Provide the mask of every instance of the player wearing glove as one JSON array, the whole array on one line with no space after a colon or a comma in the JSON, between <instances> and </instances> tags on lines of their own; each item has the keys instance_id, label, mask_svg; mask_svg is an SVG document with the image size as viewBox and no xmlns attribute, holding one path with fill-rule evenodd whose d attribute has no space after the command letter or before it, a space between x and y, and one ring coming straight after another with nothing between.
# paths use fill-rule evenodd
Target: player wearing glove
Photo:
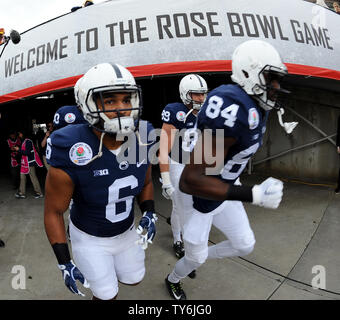
<instances>
[{"instance_id":1,"label":"player wearing glove","mask_svg":"<svg viewBox=\"0 0 340 320\"><path fill-rule=\"evenodd\" d=\"M167 104L162 113L162 130L160 140L160 144L159 163L161 175L162 189L162 194L167 200L172 200L171 225L173 236L173 247L176 257L181 258L184 254L184 249L182 237L183 231L183 226L189 217L192 210L192 197L180 191L178 185L180 176L183 170L184 166L188 161L190 151L193 147L195 136L195 131L194 127L198 111L204 103L208 90L206 82L202 77L196 74L189 74L182 78L179 85L179 91L182 102ZM195 276L194 272L191 276Z\"/></svg>"},{"instance_id":2,"label":"player wearing glove","mask_svg":"<svg viewBox=\"0 0 340 320\"><path fill-rule=\"evenodd\" d=\"M152 242L155 235L153 192L151 172L151 159L142 157L149 154L154 142L152 135L153 128L150 123L140 120L141 109L141 89L136 83L131 73L125 68L117 64L101 63L91 68L78 81L75 86L75 99L87 123L67 126L53 132L47 141L46 159L51 166L47 175L45 187L46 194L44 216L45 230L56 256L66 285L71 292L82 296L75 281L80 281L86 287L89 283L94 299L107 300L115 299L118 293L118 282L133 285L137 284L145 277L145 253L141 246L135 243L140 239L135 228L134 200L136 199L144 216L141 220L141 226L147 230L146 240ZM63 214L69 209L71 197L73 201L70 211L69 229L72 248L72 261L67 246ZM70 114L65 118L72 119Z\"/></svg>"},{"instance_id":3,"label":"player wearing glove","mask_svg":"<svg viewBox=\"0 0 340 320\"><path fill-rule=\"evenodd\" d=\"M156 234L156 228L155 223L158 219L157 215L152 211L145 211L142 218L141 219L137 228L136 231L140 236L140 240L138 240L138 244L142 244L141 245L144 250L148 248L148 243L152 244L152 242ZM146 234L142 234L144 230L146 230Z\"/></svg>"},{"instance_id":4,"label":"player wearing glove","mask_svg":"<svg viewBox=\"0 0 340 320\"><path fill-rule=\"evenodd\" d=\"M240 44L235 50L232 57L232 79L236 84L221 85L210 92L197 117L197 128L201 133L190 156L190 164L186 165L180 178L179 187L181 191L193 195L193 213L186 224L184 231L184 238L185 256L176 263L175 267L165 280L170 295L177 300L186 299L186 295L183 290L180 281L192 271L200 266L208 259L212 259L247 255L252 252L255 244L255 238L242 202L248 202L265 208L274 209L278 208L283 196L283 183L277 179L269 178L257 185L251 186L238 185L236 182L249 160L256 152L262 143L269 111L273 108L278 108L277 97L279 92L285 92L280 86L280 81L287 73L287 69L276 50L269 43L258 40L251 40ZM209 234L213 224L218 229L229 239L208 247ZM202 163L193 163L196 155L201 157Z\"/></svg>"}]
</instances>

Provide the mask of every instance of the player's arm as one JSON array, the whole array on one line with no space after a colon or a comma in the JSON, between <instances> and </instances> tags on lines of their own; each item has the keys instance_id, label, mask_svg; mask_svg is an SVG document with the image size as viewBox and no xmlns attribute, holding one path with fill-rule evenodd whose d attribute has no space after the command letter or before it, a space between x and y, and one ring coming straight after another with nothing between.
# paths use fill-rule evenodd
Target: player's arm
<instances>
[{"instance_id":1,"label":"player's arm","mask_svg":"<svg viewBox=\"0 0 340 320\"><path fill-rule=\"evenodd\" d=\"M176 132L176 129L174 125L166 123L163 123L160 139L159 163L162 181L163 196L168 199L170 199L172 194L174 191L173 185L172 187L169 171L169 160L168 155L171 150L173 145Z\"/></svg>"},{"instance_id":2,"label":"player's arm","mask_svg":"<svg viewBox=\"0 0 340 320\"><path fill-rule=\"evenodd\" d=\"M180 178L179 187L181 191L189 194L208 199L222 201L227 199L226 195L227 195L231 185L219 179L213 175L207 175L207 171L211 170L211 174L219 175L218 174L224 166L224 160L227 155L229 149L236 141L236 139L231 137L218 137L210 134L208 139L205 140L208 136L203 134L199 138L190 156L190 163L186 165ZM202 159L201 163L195 164L195 159ZM214 159L215 160L212 164L210 159ZM220 150L224 147L224 152Z\"/></svg>"},{"instance_id":3,"label":"player's arm","mask_svg":"<svg viewBox=\"0 0 340 320\"><path fill-rule=\"evenodd\" d=\"M78 295L85 296L82 292L77 289L76 280L78 280L82 283L84 287L89 287L87 281L71 259L69 249L66 240L65 228L63 216L64 212L68 209L74 188L74 185L71 179L65 171L51 166L46 177L45 190L45 200L44 217L45 231L58 261L58 266L62 273L64 283L71 292Z\"/></svg>"},{"instance_id":4,"label":"player's arm","mask_svg":"<svg viewBox=\"0 0 340 320\"><path fill-rule=\"evenodd\" d=\"M164 123L163 124L161 131L160 140L159 161L159 165L161 173L166 171L169 172L169 161L168 156L172 148L174 142L174 138L176 133L176 129L172 124Z\"/></svg>"},{"instance_id":5,"label":"player's arm","mask_svg":"<svg viewBox=\"0 0 340 320\"><path fill-rule=\"evenodd\" d=\"M224 160L231 146L236 142L235 138L210 136L209 139L204 140L204 135L202 135L191 154L191 163L186 165L180 178L179 187L181 191L190 194L203 198L220 201L229 200L235 200L245 202L250 202L253 204L270 208L276 209L281 202L283 185L281 181L270 177L259 185L249 186L239 186L227 183L212 175L218 175L224 165ZM194 164L195 150L203 158L202 164ZM210 150L212 150L212 155L216 159L211 165L209 160ZM224 146L223 157L218 151Z\"/></svg>"},{"instance_id":6,"label":"player's arm","mask_svg":"<svg viewBox=\"0 0 340 320\"><path fill-rule=\"evenodd\" d=\"M152 166L150 164L147 171L145 180L143 188L141 192L137 197L139 206L141 211L143 215L140 221L136 231L141 237L139 241L143 249L147 249L148 243L152 243L155 236L156 232L155 222L157 221L157 217L155 213L154 198L154 190L152 180L151 170ZM146 228L147 233L145 235L141 235Z\"/></svg>"},{"instance_id":7,"label":"player's arm","mask_svg":"<svg viewBox=\"0 0 340 320\"><path fill-rule=\"evenodd\" d=\"M139 206L140 205L145 201L154 201L154 190L153 186L152 177L151 172L152 174L152 168L151 164L150 164L147 170L143 188L139 195L137 196L138 202Z\"/></svg>"},{"instance_id":8,"label":"player's arm","mask_svg":"<svg viewBox=\"0 0 340 320\"><path fill-rule=\"evenodd\" d=\"M47 174L45 186L45 196L44 217L45 231L57 257L59 264L67 263L70 258L67 246L63 214L68 209L72 196L74 188L74 185L72 180L66 172L60 169L51 166ZM56 251L59 247L65 247L64 252L59 252L59 257Z\"/></svg>"}]
</instances>

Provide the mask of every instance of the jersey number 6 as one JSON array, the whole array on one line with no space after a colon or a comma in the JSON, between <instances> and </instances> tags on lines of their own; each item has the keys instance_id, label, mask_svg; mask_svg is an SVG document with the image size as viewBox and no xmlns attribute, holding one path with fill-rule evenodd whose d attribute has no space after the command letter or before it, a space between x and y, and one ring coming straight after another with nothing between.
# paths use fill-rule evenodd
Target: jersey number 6
<instances>
[{"instance_id":1,"label":"jersey number 6","mask_svg":"<svg viewBox=\"0 0 340 320\"><path fill-rule=\"evenodd\" d=\"M110 185L109 190L108 203L106 207L106 219L114 223L121 221L127 218L130 214L133 202L134 195L128 196L123 198L119 198L120 189L128 187L132 189L138 187L138 181L136 177L132 175L126 177L115 180L113 184ZM125 201L125 211L120 213L116 213L116 204Z\"/></svg>"}]
</instances>

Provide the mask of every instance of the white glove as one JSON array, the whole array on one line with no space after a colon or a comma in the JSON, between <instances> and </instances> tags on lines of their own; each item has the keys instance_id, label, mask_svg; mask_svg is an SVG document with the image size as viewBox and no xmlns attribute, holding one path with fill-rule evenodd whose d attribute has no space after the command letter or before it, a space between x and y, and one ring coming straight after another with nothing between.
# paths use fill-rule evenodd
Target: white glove
<instances>
[{"instance_id":1,"label":"white glove","mask_svg":"<svg viewBox=\"0 0 340 320\"><path fill-rule=\"evenodd\" d=\"M162 195L167 199L170 200L175 189L172 184L170 179L170 175L168 171L164 172L161 172L162 191Z\"/></svg>"},{"instance_id":2,"label":"white glove","mask_svg":"<svg viewBox=\"0 0 340 320\"><path fill-rule=\"evenodd\" d=\"M253 200L252 204L268 208L277 209L282 199L283 191L283 182L277 179L270 177L263 182L259 185L255 185L252 189Z\"/></svg>"}]
</instances>

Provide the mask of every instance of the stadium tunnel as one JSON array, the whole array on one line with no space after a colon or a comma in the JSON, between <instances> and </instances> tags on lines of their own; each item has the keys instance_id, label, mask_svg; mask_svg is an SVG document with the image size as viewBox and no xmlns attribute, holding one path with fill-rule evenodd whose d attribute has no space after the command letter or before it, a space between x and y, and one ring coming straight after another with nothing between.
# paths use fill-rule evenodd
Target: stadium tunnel
<instances>
[{"instance_id":1,"label":"stadium tunnel","mask_svg":"<svg viewBox=\"0 0 340 320\"><path fill-rule=\"evenodd\" d=\"M335 80L300 76L288 75L282 85L292 93L288 95L282 96L281 102L285 108L284 121L299 121L298 125L292 134L286 134L279 124L275 111L271 111L267 127L267 133L264 138L263 145L253 159L248 167L248 173L254 172L270 174L291 179L298 179L314 183L335 183L338 170L338 159L335 149L335 135L337 127L337 119L340 114L340 95L339 82ZM6 103L1 105L0 111L2 115L3 126L1 134L1 150L6 150L6 156L1 158L1 175L8 174L10 161L6 141L8 133L11 129L20 130L24 129L34 133L32 123L43 124L52 121L55 111L61 106L75 104L73 90L69 89ZM161 113L166 104L173 102L180 101L178 86L183 74L176 75L138 78L137 83L142 86L143 100L143 109L142 118L151 122L155 128L161 128ZM219 73L200 73L207 81L209 90L226 83L231 83L230 72L221 72Z\"/></svg>"},{"instance_id":2,"label":"stadium tunnel","mask_svg":"<svg viewBox=\"0 0 340 320\"><path fill-rule=\"evenodd\" d=\"M224 83L230 83L231 53L240 41L258 38L272 42L283 57L288 69L293 71L282 85L292 93L281 100L286 112L283 116L284 122L299 121L298 125L289 136L279 124L275 111L271 111L262 146L249 163L247 173L258 172L283 178L298 179L310 182L334 185L338 175L339 159L335 146L337 119L340 114L340 66L337 54L340 43L337 36L338 14L304 1L294 3L278 0L274 7L266 8L260 0L221 3L217 0L210 2L200 1L200 12L192 11L191 1L166 1L163 8L151 7L153 0L148 5L142 5L137 1L126 2L108 1L52 19L21 34L22 40L18 45L8 45L0 61L0 66L8 76L0 87L0 107L2 125L0 146L3 157L0 157L0 176L9 172L9 154L6 140L9 129L21 129L32 130L32 123L43 124L53 119L54 112L61 106L74 103L72 86L78 77L95 64L105 61L112 61L113 57L121 57L123 66L128 66L143 89L143 119L149 120L157 129L161 126L161 111L167 103L179 101L178 85L183 74L194 72L204 76L210 89ZM315 17L324 17L327 22L327 28L313 22ZM31 88L48 88L39 96L32 96ZM29 57L36 57L36 66L29 69ZM256 6L260 14L248 14L249 7ZM271 21L271 31L264 26ZM119 32L114 33L114 26L119 26ZM130 53L138 47L138 55ZM60 82L68 89L59 89ZM39 62L39 52L44 61ZM122 5L126 6L126 10L120 10ZM13 94L19 94L12 101ZM52 91L50 84L56 85ZM199 46L200 50L195 50L195 46ZM28 88L31 94L25 94Z\"/></svg>"}]
</instances>

